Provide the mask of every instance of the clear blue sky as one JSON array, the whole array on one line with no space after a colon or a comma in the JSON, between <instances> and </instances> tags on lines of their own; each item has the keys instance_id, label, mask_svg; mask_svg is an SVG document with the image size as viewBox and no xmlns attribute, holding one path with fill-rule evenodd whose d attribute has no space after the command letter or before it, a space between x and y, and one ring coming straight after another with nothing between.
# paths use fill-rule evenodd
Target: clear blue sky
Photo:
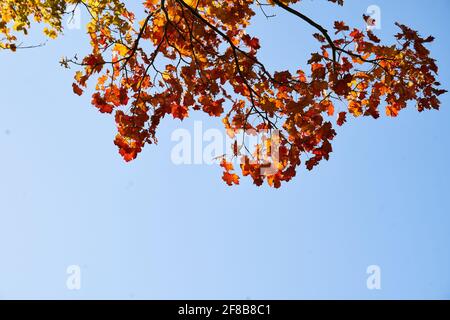
<instances>
[{"instance_id":1,"label":"clear blue sky","mask_svg":"<svg viewBox=\"0 0 450 320\"><path fill-rule=\"evenodd\" d=\"M192 129L192 122L165 121L159 134L160 146L148 146L135 163L124 164L112 142L116 129L112 118L100 114L90 106L88 95L80 98L71 92L72 72L58 67L59 57L88 50L83 31L69 30L64 37L42 48L11 53L0 52L0 149L0 298L89 298L208 299L224 298L243 299L277 299L348 298L363 299L450 298L450 258L449 151L450 95L442 97L442 111L419 114L413 108L402 113L398 119L356 119L339 130L331 159L310 173L304 171L292 182L280 190L254 187L248 180L237 188L228 188L220 181L221 169L207 166L175 166L171 161L171 132L178 127ZM382 15L382 29L377 33L387 41L393 40L394 22L401 21L437 38L431 49L441 68L440 79L448 90L450 82L448 19L450 4L447 0L424 1L378 0ZM301 66L315 45L308 28L293 18L280 13L268 22L259 17L252 28L262 41L262 60L277 69ZM349 21L354 26L362 26L360 17L373 0L346 0L345 9L322 1L306 1L301 5L305 13L325 24L331 19ZM372 292L366 288L366 267L377 264L382 269L382 290ZM66 289L66 267L79 264L82 274L80 291ZM219 124L212 122L203 125L211 128ZM27 42L40 41L34 35Z\"/></svg>"}]
</instances>

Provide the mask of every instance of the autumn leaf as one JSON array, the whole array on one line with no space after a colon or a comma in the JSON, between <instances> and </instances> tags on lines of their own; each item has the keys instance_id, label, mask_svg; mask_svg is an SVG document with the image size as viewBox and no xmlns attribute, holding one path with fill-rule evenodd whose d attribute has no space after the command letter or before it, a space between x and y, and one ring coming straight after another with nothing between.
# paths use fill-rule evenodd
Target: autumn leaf
<instances>
[{"instance_id":1,"label":"autumn leaf","mask_svg":"<svg viewBox=\"0 0 450 320\"><path fill-rule=\"evenodd\" d=\"M335 34L338 34L339 32L351 30L350 29L343 21L336 21L334 24L334 29L336 30Z\"/></svg>"},{"instance_id":2,"label":"autumn leaf","mask_svg":"<svg viewBox=\"0 0 450 320\"><path fill-rule=\"evenodd\" d=\"M188 117L188 109L184 106L179 105L175 103L171 105L173 106L172 107L171 112L174 119L177 118L181 120L186 119L184 118Z\"/></svg>"},{"instance_id":3,"label":"autumn leaf","mask_svg":"<svg viewBox=\"0 0 450 320\"><path fill-rule=\"evenodd\" d=\"M345 112L340 112L338 115L337 123L339 126L343 126L346 121L346 117L347 113Z\"/></svg>"},{"instance_id":4,"label":"autumn leaf","mask_svg":"<svg viewBox=\"0 0 450 320\"><path fill-rule=\"evenodd\" d=\"M73 92L78 95L81 96L83 94L83 90L76 84L74 84L76 83L72 84L73 88Z\"/></svg>"},{"instance_id":5,"label":"autumn leaf","mask_svg":"<svg viewBox=\"0 0 450 320\"><path fill-rule=\"evenodd\" d=\"M399 110L393 106L387 106L386 109L386 115L390 117L397 117L399 113Z\"/></svg>"},{"instance_id":6,"label":"autumn leaf","mask_svg":"<svg viewBox=\"0 0 450 320\"><path fill-rule=\"evenodd\" d=\"M235 185L239 185L239 181L240 179L238 175L236 174L232 174L228 172L224 172L223 175L222 179L226 182L226 184L230 186Z\"/></svg>"}]
</instances>

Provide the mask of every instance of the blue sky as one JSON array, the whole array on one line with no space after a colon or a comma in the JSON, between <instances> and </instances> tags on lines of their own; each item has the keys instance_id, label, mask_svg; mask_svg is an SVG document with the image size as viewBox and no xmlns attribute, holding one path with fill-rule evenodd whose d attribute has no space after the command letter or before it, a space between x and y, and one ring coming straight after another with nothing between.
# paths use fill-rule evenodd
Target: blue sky
<instances>
[{"instance_id":1,"label":"blue sky","mask_svg":"<svg viewBox=\"0 0 450 320\"><path fill-rule=\"evenodd\" d=\"M180 127L192 130L194 120L206 119L198 115L183 123L167 119L161 128L158 147L148 146L136 161L125 165L112 142L115 132L114 119L100 114L90 106L89 96L74 96L71 86L73 73L58 66L59 58L88 50L84 31L69 29L64 37L41 48L13 53L0 52L0 149L0 298L123 299L367 299L450 298L450 258L449 151L450 94L442 97L442 110L419 114L412 107L396 119L354 119L338 131L331 160L322 164L312 172L302 171L296 179L279 190L254 187L248 180L233 189L226 186L220 181L221 169L209 166L176 166L171 161L171 132ZM400 21L437 38L431 49L440 66L440 80L447 89L450 83L448 23L450 4L447 0L423 1L385 1L347 0L345 8L319 1L304 1L301 7L304 12L326 25L333 20L344 20L355 26L362 26L361 16L371 4L381 7L382 28L376 32L388 43L396 32L394 21ZM251 30L262 39L261 59L274 69L293 68L303 64L316 45L310 36L311 29L279 11L277 17L268 21L258 16ZM67 290L66 267L77 264L81 270L81 290ZM377 264L381 269L381 290L368 290L366 268ZM206 128L218 127L218 122L204 122ZM35 34L26 41L37 42L42 38Z\"/></svg>"}]
</instances>

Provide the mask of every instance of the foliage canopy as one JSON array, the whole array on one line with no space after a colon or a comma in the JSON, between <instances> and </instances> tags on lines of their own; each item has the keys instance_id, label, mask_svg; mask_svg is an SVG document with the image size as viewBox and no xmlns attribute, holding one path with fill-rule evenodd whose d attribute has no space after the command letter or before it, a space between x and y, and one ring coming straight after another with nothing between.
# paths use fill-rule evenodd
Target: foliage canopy
<instances>
[{"instance_id":1,"label":"foliage canopy","mask_svg":"<svg viewBox=\"0 0 450 320\"><path fill-rule=\"evenodd\" d=\"M96 83L91 103L101 112L114 115L118 130L115 143L126 162L135 159L145 145L157 142L157 129L162 119L167 116L183 120L194 110L201 110L212 117L221 117L228 134L234 139L237 130L253 130L267 133L268 138L275 129L278 137L264 139L251 151L237 140L229 154L223 156L224 180L228 185L239 184L240 176L234 170L232 159L238 158L243 176L250 176L256 185L268 184L278 188L282 182L291 180L302 163L311 171L323 159L328 160L332 149L331 142L335 136L334 124L343 126L348 116L378 118L383 113L394 118L411 102L415 102L418 111L440 108L439 96L446 92L436 80L438 68L426 45L433 41L433 37L422 37L417 31L398 23L399 31L393 44L383 44L374 32L350 27L343 21L334 21L334 30L330 31L302 13L300 0L269 0L263 3L257 0L218 1L214 0L146 0L142 2L143 19L137 19L136 14L128 10L125 2L117 0L4 0L0 4L0 48L14 51L21 47L19 43L20 34L26 35L33 21L44 24L46 35L55 39L63 30L62 20L77 7L83 7L90 17L87 27L92 52L82 59L62 59L63 66L77 66L73 91L81 96L90 82ZM306 66L291 70L270 71L259 57L260 41L248 33L247 29L257 9L266 12L267 7L275 7L297 17L300 23L314 27L319 50L313 53ZM336 104L345 102L345 110L337 112ZM344 5L344 0L328 0L339 5ZM263 171L269 162L275 170Z\"/></svg>"}]
</instances>

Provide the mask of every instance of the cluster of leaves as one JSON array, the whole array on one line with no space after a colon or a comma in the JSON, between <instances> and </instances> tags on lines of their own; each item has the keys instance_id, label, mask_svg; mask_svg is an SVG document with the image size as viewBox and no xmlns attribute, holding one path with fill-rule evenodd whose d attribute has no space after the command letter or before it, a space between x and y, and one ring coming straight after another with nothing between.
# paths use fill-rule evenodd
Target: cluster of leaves
<instances>
[{"instance_id":1,"label":"cluster of leaves","mask_svg":"<svg viewBox=\"0 0 450 320\"><path fill-rule=\"evenodd\" d=\"M30 16L51 26L46 32L51 36L61 31L61 18L66 12L67 4L83 5L91 17L87 29L91 42L92 52L81 60L67 59L61 62L68 67L72 63L82 69L76 72L73 91L80 96L88 85L89 80L97 82L91 103L102 113L114 114L118 129L115 141L120 153L127 162L135 159L145 145L157 142L156 133L161 120L167 116L183 120L196 110L201 110L212 117L221 117L228 134L236 139L235 132L241 130L271 133L277 130L276 146L278 150L276 160L271 151L274 147L274 139L266 139L251 150L236 141L229 155L224 156L221 164L224 169L223 179L230 185L239 184L240 176L235 171L231 161L238 157L242 175L251 177L256 185L268 184L277 187L293 178L302 161L310 171L324 159L328 160L332 149L331 142L336 135L333 122L340 126L344 124L348 116L379 118L382 107L386 116L395 117L412 101L416 102L417 110L438 109L440 105L438 97L444 93L436 79L438 69L426 46L433 38L423 38L415 31L400 23L395 45L384 45L372 31L351 28L341 21L335 22L332 33L296 9L297 0L268 0L264 4L257 0L220 1L206 0L143 0L144 19L139 20L120 0L24 1L5 0L1 5L0 33L7 37L0 42L1 47L14 49L16 40L10 29L27 32ZM317 31L314 36L320 44L320 50L312 54L306 68L270 72L258 57L260 40L248 34L247 29L256 10L264 10L267 6L276 7L298 17L299 21L313 26ZM267 173L263 169L269 161L275 169ZM338 112L337 103L345 105L345 110ZM344 0L328 0L342 6Z\"/></svg>"},{"instance_id":2,"label":"cluster of leaves","mask_svg":"<svg viewBox=\"0 0 450 320\"><path fill-rule=\"evenodd\" d=\"M62 32L62 17L66 14L65 10L68 4L74 4L78 1L66 1L48 0L44 1L36 0L2 0L0 3L0 33L3 37L0 40L0 49L8 49L15 51L18 47L16 34L19 33L27 34L32 22L41 23L48 25L44 28L44 33L51 38L56 38L58 33Z\"/></svg>"}]
</instances>

